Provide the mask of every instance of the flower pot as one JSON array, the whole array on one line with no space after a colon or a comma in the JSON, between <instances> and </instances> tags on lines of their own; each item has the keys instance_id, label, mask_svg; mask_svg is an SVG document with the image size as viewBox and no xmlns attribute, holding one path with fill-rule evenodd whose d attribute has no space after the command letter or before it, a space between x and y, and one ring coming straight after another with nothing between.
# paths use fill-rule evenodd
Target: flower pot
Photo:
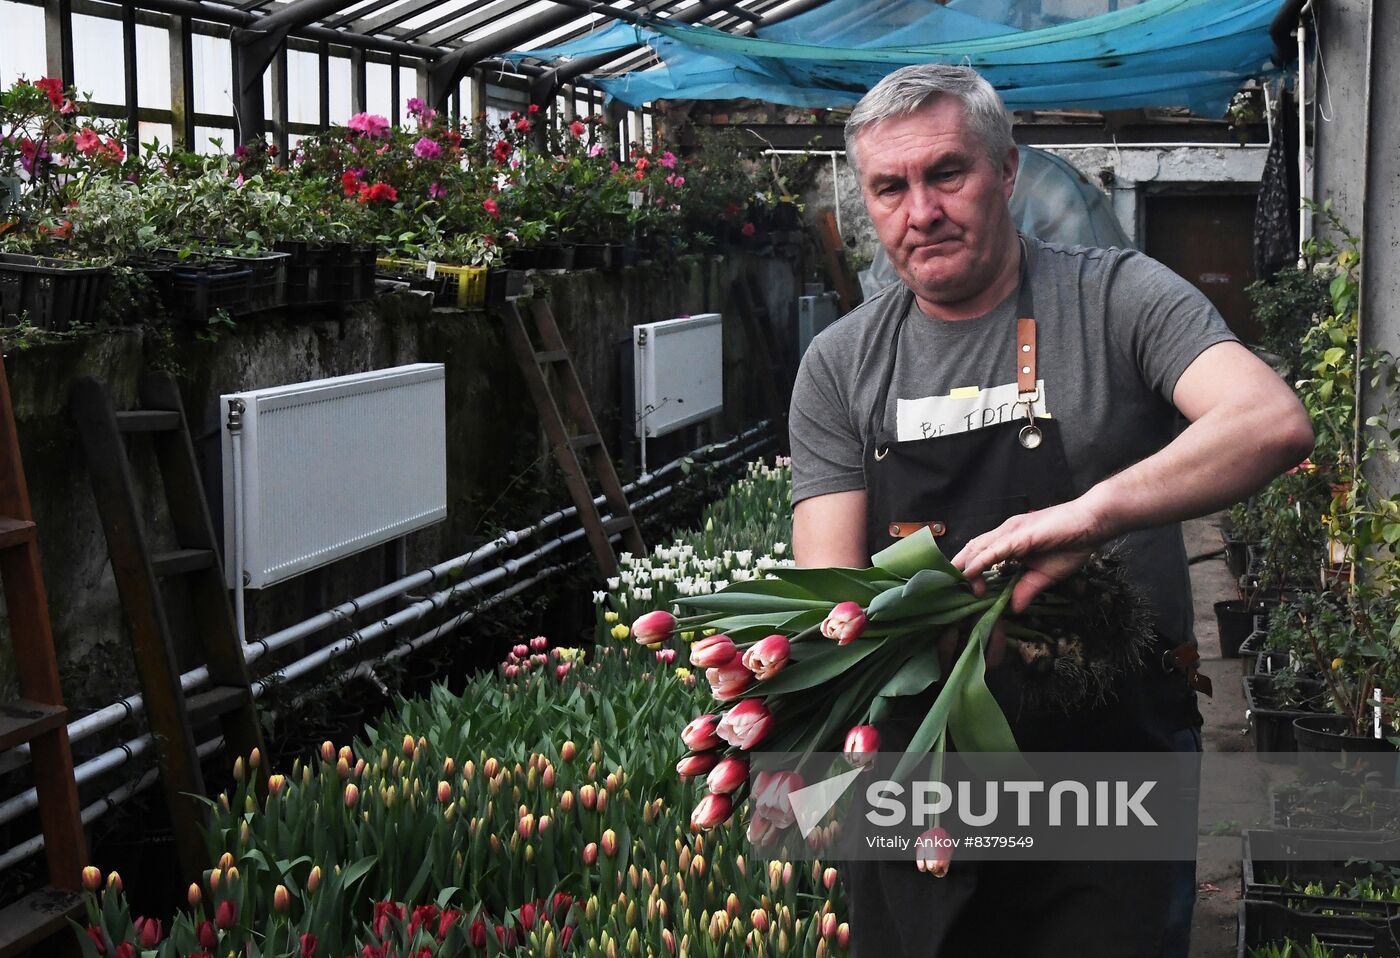
<instances>
[{"instance_id":1,"label":"flower pot","mask_svg":"<svg viewBox=\"0 0 1400 958\"><path fill-rule=\"evenodd\" d=\"M1400 840L1363 833L1328 831L1245 829L1242 835L1243 849L1242 864L1244 897L1252 900L1281 902L1297 909L1314 911L1326 908L1359 911L1372 915L1393 915L1400 911L1400 903L1336 898L1302 892L1289 886L1316 882L1327 885L1370 876L1370 862L1391 862L1400 860Z\"/></svg>"},{"instance_id":2,"label":"flower pot","mask_svg":"<svg viewBox=\"0 0 1400 958\"><path fill-rule=\"evenodd\" d=\"M285 288L287 263L290 257L287 253L272 252L263 254L221 255L215 258L251 271L249 295L244 309L230 312L252 313L280 308L286 304Z\"/></svg>"},{"instance_id":3,"label":"flower pot","mask_svg":"<svg viewBox=\"0 0 1400 958\"><path fill-rule=\"evenodd\" d=\"M1316 714L1321 707L1322 685L1320 681L1299 679L1296 687L1303 701L1283 706L1279 705L1273 689L1273 676L1256 674L1243 679L1247 716L1253 736L1255 749L1263 762L1287 762L1286 756L1297 751L1293 724L1295 719Z\"/></svg>"},{"instance_id":4,"label":"flower pot","mask_svg":"<svg viewBox=\"0 0 1400 958\"><path fill-rule=\"evenodd\" d=\"M575 247L568 245L546 245L535 248L536 262L535 268L545 270L568 270L574 268L575 262Z\"/></svg>"},{"instance_id":5,"label":"flower pot","mask_svg":"<svg viewBox=\"0 0 1400 958\"><path fill-rule=\"evenodd\" d=\"M1258 544L1239 539L1226 539L1224 543L1226 565L1231 577L1237 580L1245 574L1248 562L1248 550L1250 546Z\"/></svg>"},{"instance_id":6,"label":"flower pot","mask_svg":"<svg viewBox=\"0 0 1400 958\"><path fill-rule=\"evenodd\" d=\"M1271 790L1273 828L1300 831L1339 831L1360 833L1372 837L1383 837L1400 833L1400 789L1348 786L1333 782L1309 785L1291 785Z\"/></svg>"},{"instance_id":7,"label":"flower pot","mask_svg":"<svg viewBox=\"0 0 1400 958\"><path fill-rule=\"evenodd\" d=\"M22 318L35 328L60 331L73 325L94 323L111 283L111 268L78 266L56 258L0 253L0 326L16 324Z\"/></svg>"},{"instance_id":8,"label":"flower pot","mask_svg":"<svg viewBox=\"0 0 1400 958\"><path fill-rule=\"evenodd\" d=\"M610 269L612 265L612 247L607 244L579 244L575 247L574 268L581 269L597 269L601 270Z\"/></svg>"},{"instance_id":9,"label":"flower pot","mask_svg":"<svg viewBox=\"0 0 1400 958\"><path fill-rule=\"evenodd\" d=\"M486 283L486 304L492 306L503 306L508 299L523 294L525 289L525 273L521 269L493 268L488 271Z\"/></svg>"},{"instance_id":10,"label":"flower pot","mask_svg":"<svg viewBox=\"0 0 1400 958\"><path fill-rule=\"evenodd\" d=\"M359 302L372 299L375 293L375 281L379 251L378 245L371 244L346 244L344 258L339 261L339 297L342 302Z\"/></svg>"},{"instance_id":11,"label":"flower pot","mask_svg":"<svg viewBox=\"0 0 1400 958\"><path fill-rule=\"evenodd\" d=\"M1383 754L1389 756L1396 755L1396 747L1384 738L1351 735L1348 730L1349 722L1346 717L1339 715L1312 715L1298 718L1293 722L1299 751L1331 753L1345 751ZM1387 763L1393 771L1394 763L1393 759Z\"/></svg>"},{"instance_id":12,"label":"flower pot","mask_svg":"<svg viewBox=\"0 0 1400 958\"><path fill-rule=\"evenodd\" d=\"M1255 615L1267 614L1271 606L1264 601L1226 600L1213 604L1217 621L1222 658L1235 658L1239 656L1242 643L1255 629Z\"/></svg>"}]
</instances>

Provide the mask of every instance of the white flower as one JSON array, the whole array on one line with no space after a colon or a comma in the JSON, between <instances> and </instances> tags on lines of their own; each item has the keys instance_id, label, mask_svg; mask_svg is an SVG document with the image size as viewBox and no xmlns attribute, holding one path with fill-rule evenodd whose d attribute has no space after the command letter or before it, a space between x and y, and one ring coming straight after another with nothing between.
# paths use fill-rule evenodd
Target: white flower
<instances>
[{"instance_id":1,"label":"white flower","mask_svg":"<svg viewBox=\"0 0 1400 958\"><path fill-rule=\"evenodd\" d=\"M607 586L610 591L617 591L622 583L619 577L611 577L607 579Z\"/></svg>"},{"instance_id":2,"label":"white flower","mask_svg":"<svg viewBox=\"0 0 1400 958\"><path fill-rule=\"evenodd\" d=\"M773 544L773 555L780 556L784 555L787 549L787 544L783 542L778 542Z\"/></svg>"},{"instance_id":3,"label":"white flower","mask_svg":"<svg viewBox=\"0 0 1400 958\"><path fill-rule=\"evenodd\" d=\"M602 591L595 591L593 594L593 601L597 604L601 604L606 601L608 594Z\"/></svg>"},{"instance_id":4,"label":"white flower","mask_svg":"<svg viewBox=\"0 0 1400 958\"><path fill-rule=\"evenodd\" d=\"M620 554L619 560L622 565L631 565L633 561L633 554L629 552L624 552Z\"/></svg>"}]
</instances>

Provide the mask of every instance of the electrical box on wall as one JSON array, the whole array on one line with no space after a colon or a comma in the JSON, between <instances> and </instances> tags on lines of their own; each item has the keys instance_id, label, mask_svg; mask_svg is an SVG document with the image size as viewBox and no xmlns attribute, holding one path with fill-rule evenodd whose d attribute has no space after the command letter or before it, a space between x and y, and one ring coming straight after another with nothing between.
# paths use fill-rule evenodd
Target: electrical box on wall
<instances>
[{"instance_id":1,"label":"electrical box on wall","mask_svg":"<svg viewBox=\"0 0 1400 958\"><path fill-rule=\"evenodd\" d=\"M719 313L708 313L636 326L633 331L634 393L637 437L643 439L658 437L709 417L723 409L722 318Z\"/></svg>"},{"instance_id":2,"label":"electrical box on wall","mask_svg":"<svg viewBox=\"0 0 1400 958\"><path fill-rule=\"evenodd\" d=\"M812 295L805 295L798 298L797 348L799 358L803 355L814 337L837 320L839 315L838 294L833 291Z\"/></svg>"}]
</instances>

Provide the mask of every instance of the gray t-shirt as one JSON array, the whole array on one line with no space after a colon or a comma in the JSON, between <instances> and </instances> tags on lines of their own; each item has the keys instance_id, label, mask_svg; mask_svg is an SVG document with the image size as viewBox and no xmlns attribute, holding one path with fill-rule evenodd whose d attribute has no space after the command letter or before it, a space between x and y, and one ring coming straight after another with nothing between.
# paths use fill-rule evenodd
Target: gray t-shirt
<instances>
[{"instance_id":1,"label":"gray t-shirt","mask_svg":"<svg viewBox=\"0 0 1400 958\"><path fill-rule=\"evenodd\" d=\"M1077 493L1158 451L1173 438L1177 422L1171 396L1180 375L1208 346L1236 339L1204 295L1161 264L1136 251L1057 246L1026 237L1037 328L1037 375L1043 384L1037 412L1057 419ZM821 333L804 355L794 388L790 414L794 504L812 496L865 488L863 455L882 381L889 367L891 340L898 318L906 314L882 427L903 441L950 434L1025 415L1016 405L1016 292L984 316L950 323L924 316L906 286L894 284ZM1125 536L1124 546L1131 573L1157 612L1158 628L1168 638L1183 642L1192 635L1187 561L1178 523Z\"/></svg>"}]
</instances>

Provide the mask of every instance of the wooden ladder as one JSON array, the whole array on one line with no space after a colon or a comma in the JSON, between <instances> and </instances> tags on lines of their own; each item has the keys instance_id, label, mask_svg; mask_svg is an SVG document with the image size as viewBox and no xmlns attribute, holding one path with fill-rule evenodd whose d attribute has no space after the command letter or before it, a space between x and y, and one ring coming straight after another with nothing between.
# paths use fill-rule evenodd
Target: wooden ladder
<instances>
[{"instance_id":1,"label":"wooden ladder","mask_svg":"<svg viewBox=\"0 0 1400 958\"><path fill-rule=\"evenodd\" d=\"M248 756L254 748L263 749L261 730L222 569L216 540L178 390L170 375L147 376L141 386L142 410L116 411L103 383L88 377L75 382L70 401L80 432L142 690L148 727L155 739L163 786L184 879L193 881L208 864L201 832L205 809L193 796L206 795L193 729L217 716L227 749L235 756ZM137 433L149 435L161 476L176 543L170 551L153 552L139 505L125 437ZM193 636L209 671L210 688L187 697L182 689L172 633L162 591L162 580L176 581L187 589Z\"/></svg>"},{"instance_id":2,"label":"wooden ladder","mask_svg":"<svg viewBox=\"0 0 1400 958\"><path fill-rule=\"evenodd\" d=\"M0 567L17 672L20 699L0 704L0 752L29 743L50 884L0 911L0 958L16 956L58 932L69 933L68 919L82 910L81 871L86 859L86 847L63 702L34 523L21 458L7 378L0 361Z\"/></svg>"},{"instance_id":3,"label":"wooden ladder","mask_svg":"<svg viewBox=\"0 0 1400 958\"><path fill-rule=\"evenodd\" d=\"M540 416L555 457L563 473L602 576L615 578L620 572L610 537L620 533L626 550L640 556L647 551L570 356L548 303L536 298L528 307L536 333L532 336L515 298L498 309L512 350ZM580 462L579 451L585 452L611 517L605 521L598 512L595 495ZM568 412L579 432L570 434L550 380L550 369L563 396ZM534 346L537 335L541 349Z\"/></svg>"}]
</instances>

